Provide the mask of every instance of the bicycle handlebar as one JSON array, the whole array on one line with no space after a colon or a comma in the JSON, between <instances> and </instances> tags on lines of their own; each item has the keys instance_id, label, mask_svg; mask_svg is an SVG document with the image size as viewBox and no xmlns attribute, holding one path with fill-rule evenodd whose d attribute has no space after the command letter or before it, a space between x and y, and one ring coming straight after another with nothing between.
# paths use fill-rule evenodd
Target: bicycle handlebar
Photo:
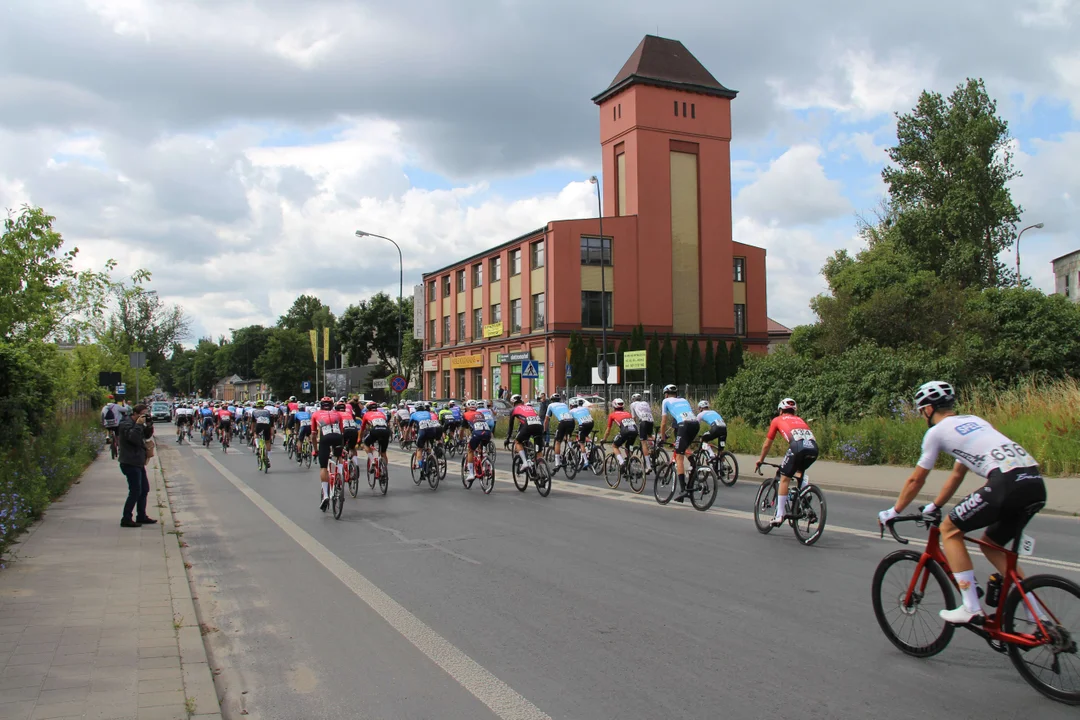
<instances>
[{"instance_id":1,"label":"bicycle handlebar","mask_svg":"<svg viewBox=\"0 0 1080 720\"><path fill-rule=\"evenodd\" d=\"M879 527L882 539L886 528L889 530L893 538L899 543L904 545L909 544L909 540L899 535L895 529L894 525L898 522L902 522L915 521L918 525L923 526L926 524L921 513L919 514L913 514L897 516L888 521L883 526L879 521Z\"/></svg>"},{"instance_id":2,"label":"bicycle handlebar","mask_svg":"<svg viewBox=\"0 0 1080 720\"><path fill-rule=\"evenodd\" d=\"M760 465L765 465L773 467L779 469L782 467L777 464L769 462L765 462L763 461L756 467L756 471L759 476L764 476L760 469Z\"/></svg>"}]
</instances>

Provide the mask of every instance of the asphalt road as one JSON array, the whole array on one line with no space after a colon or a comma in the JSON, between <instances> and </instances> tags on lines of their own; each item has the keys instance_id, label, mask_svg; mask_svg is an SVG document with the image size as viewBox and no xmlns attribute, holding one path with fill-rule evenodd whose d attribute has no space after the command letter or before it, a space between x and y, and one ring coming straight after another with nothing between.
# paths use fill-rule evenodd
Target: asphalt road
<instances>
[{"instance_id":1,"label":"asphalt road","mask_svg":"<svg viewBox=\"0 0 1080 720\"><path fill-rule=\"evenodd\" d=\"M946 652L926 661L907 658L892 647L876 625L870 600L870 581L879 559L900 546L875 537L875 515L888 501L841 493L828 494L829 527L815 548L800 546L787 526L760 536L749 516L758 479L742 478L734 488L722 488L713 510L703 514L685 506L658 506L651 496L611 490L590 473L571 483L559 478L549 498L517 491L510 482L507 453L498 456L499 482L491 496L463 488L455 465L438 491L412 485L404 455L393 450L388 496L373 496L363 481L358 499L348 499L340 521L318 510L318 472L294 468L278 448L270 474L258 474L251 452L169 446L161 455L190 559L226 717L278 718L706 718L745 719L868 718L907 720L932 708L936 717L1074 719L1077 711L1041 697L1020 678L1008 660L968 633L959 632ZM1042 565L1027 568L1080 579L1076 551L1080 522L1062 518L1037 518L1030 527ZM979 560L979 578L985 582L987 563Z\"/></svg>"}]
</instances>

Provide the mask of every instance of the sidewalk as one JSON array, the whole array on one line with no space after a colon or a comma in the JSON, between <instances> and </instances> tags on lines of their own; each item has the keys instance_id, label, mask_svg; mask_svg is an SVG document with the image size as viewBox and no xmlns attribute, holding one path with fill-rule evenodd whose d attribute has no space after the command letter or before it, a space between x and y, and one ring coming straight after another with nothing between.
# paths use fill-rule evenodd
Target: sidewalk
<instances>
[{"instance_id":1,"label":"sidewalk","mask_svg":"<svg viewBox=\"0 0 1080 720\"><path fill-rule=\"evenodd\" d=\"M117 466L106 453L93 463L69 493L54 504L16 547L6 570L0 570L0 720L38 720L69 718L96 720L186 720L190 717L221 720L219 706L174 529L159 465L153 459L148 469L151 486L147 510L160 524L138 528L121 528L119 522L128 487Z\"/></svg>"},{"instance_id":2,"label":"sidewalk","mask_svg":"<svg viewBox=\"0 0 1080 720\"><path fill-rule=\"evenodd\" d=\"M883 465L863 466L820 460L809 469L809 475L813 483L825 490L857 493L895 499L914 468ZM1044 479L1047 487L1048 502L1042 514L1065 516L1080 516L1080 478L1048 478ZM936 496L948 474L945 470L933 470L918 498L920 502L931 502ZM745 478L750 482L757 477L753 473L756 456L736 455L740 468L740 479ZM969 473L953 501L958 500L978 487L974 474ZM780 463L778 458L766 458L770 462Z\"/></svg>"}]
</instances>

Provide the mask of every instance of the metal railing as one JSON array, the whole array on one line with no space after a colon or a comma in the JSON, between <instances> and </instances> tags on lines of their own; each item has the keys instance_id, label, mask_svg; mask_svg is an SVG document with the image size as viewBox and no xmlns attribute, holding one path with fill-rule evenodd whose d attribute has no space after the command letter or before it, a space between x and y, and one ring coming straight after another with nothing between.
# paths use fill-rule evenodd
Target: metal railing
<instances>
[{"instance_id":1,"label":"metal railing","mask_svg":"<svg viewBox=\"0 0 1080 720\"><path fill-rule=\"evenodd\" d=\"M630 383L611 384L607 385L611 399L620 398L629 401L632 395L639 393L647 400L653 403L660 403L664 397L663 392L664 385L658 384ZM701 400L713 401L720 390L721 385L701 385L684 384L677 385L678 395L695 403ZM556 389L566 397L583 396L595 396L604 397L605 386L601 384L596 385L562 386Z\"/></svg>"}]
</instances>

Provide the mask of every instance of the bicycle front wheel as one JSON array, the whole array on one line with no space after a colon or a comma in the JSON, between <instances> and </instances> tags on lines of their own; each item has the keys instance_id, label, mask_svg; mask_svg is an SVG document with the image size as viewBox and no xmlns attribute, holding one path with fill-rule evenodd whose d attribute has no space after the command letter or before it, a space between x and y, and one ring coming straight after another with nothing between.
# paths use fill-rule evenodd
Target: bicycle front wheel
<instances>
[{"instance_id":1,"label":"bicycle front wheel","mask_svg":"<svg viewBox=\"0 0 1080 720\"><path fill-rule=\"evenodd\" d=\"M535 476L535 483L539 494L543 497L547 497L551 491L552 479L549 465L542 458L538 458L534 468Z\"/></svg>"},{"instance_id":2,"label":"bicycle front wheel","mask_svg":"<svg viewBox=\"0 0 1080 720\"><path fill-rule=\"evenodd\" d=\"M494 466L490 459L485 457L481 464L480 486L484 494L490 494L494 488L495 480L495 471Z\"/></svg>"},{"instance_id":3,"label":"bicycle front wheel","mask_svg":"<svg viewBox=\"0 0 1080 720\"><path fill-rule=\"evenodd\" d=\"M342 479L339 474L335 480L332 498L332 506L335 519L340 519L344 504L344 489Z\"/></svg>"},{"instance_id":4,"label":"bicycle front wheel","mask_svg":"<svg viewBox=\"0 0 1080 720\"><path fill-rule=\"evenodd\" d=\"M823 494L820 489L813 485L809 485L800 492L795 501L799 503L799 513L793 523L793 530L798 540L804 545L811 546L821 537L826 525L827 505Z\"/></svg>"},{"instance_id":5,"label":"bicycle front wheel","mask_svg":"<svg viewBox=\"0 0 1080 720\"><path fill-rule=\"evenodd\" d=\"M690 495L691 502L695 509L703 512L709 510L715 501L717 493L717 477L712 468L706 465L695 470L693 486Z\"/></svg>"},{"instance_id":6,"label":"bicycle front wheel","mask_svg":"<svg viewBox=\"0 0 1080 720\"><path fill-rule=\"evenodd\" d=\"M520 457L515 456L512 465L512 474L515 487L521 492L525 492L528 488L529 481L527 473L523 470Z\"/></svg>"},{"instance_id":7,"label":"bicycle front wheel","mask_svg":"<svg viewBox=\"0 0 1080 720\"><path fill-rule=\"evenodd\" d=\"M1065 578L1049 575L1035 575L1023 580L1023 590L1030 602L1037 599L1039 607L1034 608L1046 632L1040 629L1017 588L1011 591L1002 608L1003 629L1008 632L1046 639L1044 644L1030 649L1011 644L1007 646L1010 659L1022 677L1034 688L1049 698L1071 705L1080 705L1080 657L1077 646L1080 635L1080 586Z\"/></svg>"},{"instance_id":8,"label":"bicycle front wheel","mask_svg":"<svg viewBox=\"0 0 1080 720\"><path fill-rule=\"evenodd\" d=\"M731 452L726 451L718 457L717 467L718 477L721 483L728 487L734 486L737 481L739 473L739 468L737 460Z\"/></svg>"},{"instance_id":9,"label":"bicycle front wheel","mask_svg":"<svg viewBox=\"0 0 1080 720\"><path fill-rule=\"evenodd\" d=\"M674 495L676 483L675 473L673 471L673 467L669 464L661 467L658 463L654 470L654 496L658 503L662 505L668 504L672 499Z\"/></svg>"},{"instance_id":10,"label":"bicycle front wheel","mask_svg":"<svg viewBox=\"0 0 1080 720\"><path fill-rule=\"evenodd\" d=\"M604 462L604 472L605 480L611 489L617 489L621 480L621 469L614 455L609 455Z\"/></svg>"},{"instance_id":11,"label":"bicycle front wheel","mask_svg":"<svg viewBox=\"0 0 1080 720\"><path fill-rule=\"evenodd\" d=\"M628 459L626 464L625 471L632 491L637 494L641 494L644 490L646 486L646 476L640 454L635 454Z\"/></svg>"},{"instance_id":12,"label":"bicycle front wheel","mask_svg":"<svg viewBox=\"0 0 1080 720\"><path fill-rule=\"evenodd\" d=\"M767 534L773 529L771 523L776 511L778 488L778 481L774 478L764 480L757 491L754 508L754 520L757 530L763 534Z\"/></svg>"},{"instance_id":13,"label":"bicycle front wheel","mask_svg":"<svg viewBox=\"0 0 1080 720\"><path fill-rule=\"evenodd\" d=\"M956 627L939 618L939 610L956 608L957 604L952 585L944 570L932 559L920 567L921 554L911 550L898 550L883 558L876 569L872 583L872 600L876 618L886 637L901 651L913 657L924 658L930 657L944 650L953 637Z\"/></svg>"}]
</instances>

